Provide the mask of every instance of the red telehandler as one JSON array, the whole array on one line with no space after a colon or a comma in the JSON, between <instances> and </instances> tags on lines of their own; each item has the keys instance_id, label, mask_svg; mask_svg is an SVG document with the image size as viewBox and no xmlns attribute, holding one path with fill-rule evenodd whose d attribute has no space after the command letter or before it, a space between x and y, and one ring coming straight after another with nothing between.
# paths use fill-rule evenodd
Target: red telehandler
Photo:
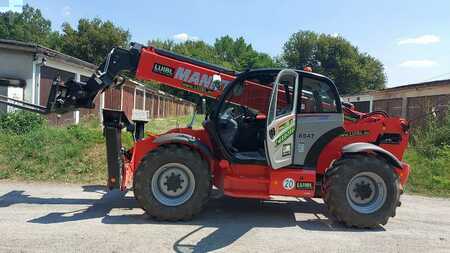
<instances>
[{"instance_id":1,"label":"red telehandler","mask_svg":"<svg viewBox=\"0 0 450 253\"><path fill-rule=\"evenodd\" d=\"M350 104L343 103L333 82L325 76L307 71L288 69L259 69L236 72L164 50L132 43L129 49L113 48L104 62L86 83L70 80L63 84L54 80L46 107L2 97L2 103L40 113L61 113L82 108L94 108L93 99L105 89L120 85L117 77L123 70L132 73L137 79L157 81L162 84L215 99L215 106L203 123L204 129L192 129L192 123L186 127L173 129L164 134L144 136L144 122L130 122L122 111L103 110L103 123L107 149L108 185L110 189L118 188L125 190L132 187L139 205L152 217L162 220L185 220L200 212L207 202L214 185L225 196L266 200L276 196L288 196L304 198L322 197L330 213L346 225L358 227L371 227L386 223L401 203L399 199L409 174L410 166L401 161L408 142L408 123L403 119L391 117L384 112L360 113ZM121 133L124 128L135 136L135 145L126 151L121 144Z\"/></svg>"}]
</instances>

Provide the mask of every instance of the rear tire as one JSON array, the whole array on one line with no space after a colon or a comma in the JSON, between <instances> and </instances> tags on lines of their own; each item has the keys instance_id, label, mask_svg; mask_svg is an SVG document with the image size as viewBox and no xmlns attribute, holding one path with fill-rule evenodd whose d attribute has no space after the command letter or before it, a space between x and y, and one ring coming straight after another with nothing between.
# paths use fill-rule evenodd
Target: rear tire
<instances>
[{"instance_id":1,"label":"rear tire","mask_svg":"<svg viewBox=\"0 0 450 253\"><path fill-rule=\"evenodd\" d=\"M208 200L211 188L211 177L209 168L207 162L195 151L184 145L173 145L162 146L152 151L145 156L139 166L134 178L134 195L140 206L153 218L160 220L176 221L177 220L188 220L201 211Z\"/></svg>"},{"instance_id":2,"label":"rear tire","mask_svg":"<svg viewBox=\"0 0 450 253\"><path fill-rule=\"evenodd\" d=\"M347 226L364 228L371 227L375 227L381 224L385 225L390 217L394 217L399 202L400 190L400 186L398 177L394 172L394 168L383 159L375 156L369 155L359 154L346 156L340 159L333 164L330 175L326 175L324 187L324 201L328 207L329 212L341 222Z\"/></svg>"}]
</instances>

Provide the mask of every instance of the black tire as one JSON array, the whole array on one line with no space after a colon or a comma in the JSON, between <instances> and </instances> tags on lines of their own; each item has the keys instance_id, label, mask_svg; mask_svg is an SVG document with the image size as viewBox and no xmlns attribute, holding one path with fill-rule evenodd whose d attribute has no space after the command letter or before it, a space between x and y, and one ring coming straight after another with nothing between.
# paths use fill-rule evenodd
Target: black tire
<instances>
[{"instance_id":1,"label":"black tire","mask_svg":"<svg viewBox=\"0 0 450 253\"><path fill-rule=\"evenodd\" d=\"M201 211L208 200L210 192L212 187L211 182L211 177L208 163L195 151L184 145L172 145L162 146L152 151L144 157L138 168L134 178L134 195L140 206L153 218L159 220L175 221L180 220L188 220ZM169 206L162 203L156 198L152 189L152 179L158 169L169 163L178 163L187 167L192 173L195 183L195 187L191 196L182 204L174 206Z\"/></svg>"},{"instance_id":2,"label":"black tire","mask_svg":"<svg viewBox=\"0 0 450 253\"><path fill-rule=\"evenodd\" d=\"M398 206L400 193L400 186L398 176L395 174L394 169L389 163L382 158L368 154L346 155L334 163L330 171L331 173L325 177L324 190L324 201L328 207L329 213L339 221L350 227L368 228L386 224L389 218L395 216L396 207ZM381 186L373 187L378 184L371 185L370 189L378 189L373 193L381 195L378 190L386 193L385 198L378 198L372 197L371 201L375 201L379 200L377 207L372 211L362 213L358 210L364 209L364 204L355 203L350 196L352 191L357 192L355 185L359 184L350 184L354 178L364 174L373 175L372 173L379 175L374 177L383 180L386 187ZM363 200L365 200L357 193L353 196L358 196ZM371 204L370 201L367 205ZM384 201L379 199L385 199Z\"/></svg>"}]
</instances>

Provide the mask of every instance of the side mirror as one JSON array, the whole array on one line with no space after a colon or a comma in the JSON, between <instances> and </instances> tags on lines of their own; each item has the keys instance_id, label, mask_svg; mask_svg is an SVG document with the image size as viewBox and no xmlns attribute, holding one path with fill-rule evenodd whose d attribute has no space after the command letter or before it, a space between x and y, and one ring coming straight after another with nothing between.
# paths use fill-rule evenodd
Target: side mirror
<instances>
[{"instance_id":1,"label":"side mirror","mask_svg":"<svg viewBox=\"0 0 450 253\"><path fill-rule=\"evenodd\" d=\"M221 90L221 76L216 74L215 75L214 73L213 78L211 85L211 88L214 90Z\"/></svg>"}]
</instances>

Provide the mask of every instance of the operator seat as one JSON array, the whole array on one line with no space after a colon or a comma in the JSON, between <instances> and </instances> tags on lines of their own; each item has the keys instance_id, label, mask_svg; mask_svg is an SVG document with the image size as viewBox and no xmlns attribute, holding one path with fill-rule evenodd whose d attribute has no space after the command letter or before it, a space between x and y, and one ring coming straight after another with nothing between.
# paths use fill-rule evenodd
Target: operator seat
<instances>
[{"instance_id":1,"label":"operator seat","mask_svg":"<svg viewBox=\"0 0 450 253\"><path fill-rule=\"evenodd\" d=\"M253 125L245 127L243 122L238 122L232 115L233 108L230 107L221 114L218 121L218 133L226 149L231 151L234 159L239 160L236 162L251 163L266 163L266 160L263 141L260 146L256 144L259 143L256 131L265 127L265 118L259 120L264 123L260 126ZM248 143L253 142L255 143Z\"/></svg>"},{"instance_id":2,"label":"operator seat","mask_svg":"<svg viewBox=\"0 0 450 253\"><path fill-rule=\"evenodd\" d=\"M232 145L238 130L238 123L232 118L224 118L220 117L219 122L218 132L223 143L224 143L225 147L229 149L233 149Z\"/></svg>"}]
</instances>

